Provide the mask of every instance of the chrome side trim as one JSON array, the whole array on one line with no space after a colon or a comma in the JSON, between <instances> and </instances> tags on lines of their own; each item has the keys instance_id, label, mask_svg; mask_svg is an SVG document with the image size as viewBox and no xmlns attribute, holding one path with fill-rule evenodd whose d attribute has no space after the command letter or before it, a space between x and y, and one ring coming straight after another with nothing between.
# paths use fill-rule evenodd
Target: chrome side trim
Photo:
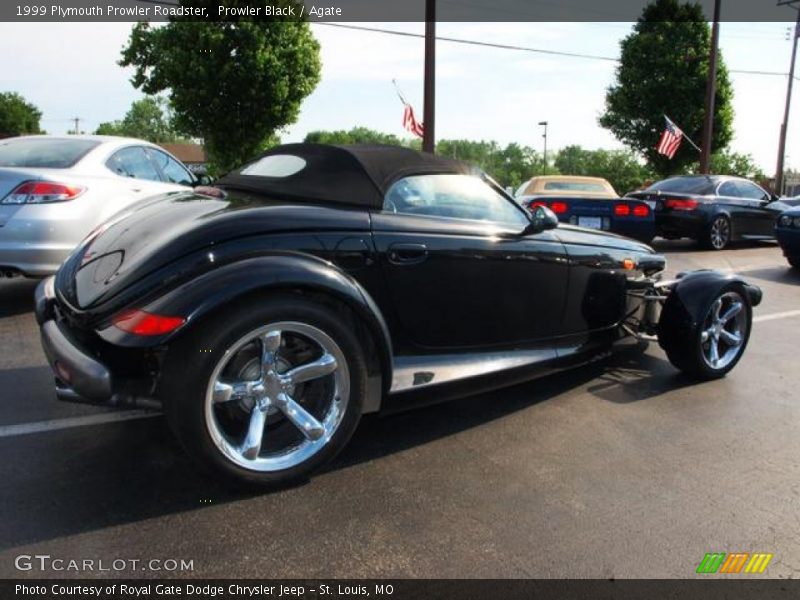
<instances>
[{"instance_id":1,"label":"chrome side trim","mask_svg":"<svg viewBox=\"0 0 800 600\"><path fill-rule=\"evenodd\" d=\"M421 356L395 356L392 382L390 394L419 389L451 382L500 372L520 367L528 366L557 358L556 349L523 350L470 354L425 355Z\"/></svg>"}]
</instances>

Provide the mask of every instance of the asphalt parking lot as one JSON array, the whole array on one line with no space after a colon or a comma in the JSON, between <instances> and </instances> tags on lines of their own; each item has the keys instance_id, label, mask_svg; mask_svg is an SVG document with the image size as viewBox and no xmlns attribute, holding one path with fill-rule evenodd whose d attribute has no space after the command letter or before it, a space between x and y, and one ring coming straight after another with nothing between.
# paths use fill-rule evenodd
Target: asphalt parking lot
<instances>
[{"instance_id":1,"label":"asphalt parking lot","mask_svg":"<svg viewBox=\"0 0 800 600\"><path fill-rule=\"evenodd\" d=\"M796 353L800 329L800 275L790 270L775 244L744 245L718 253L701 252L686 241L657 244L669 258L669 272L708 267L738 272L763 287L765 294L747 351L739 366L724 380L696 385L675 372L657 347L505 390L389 417L365 419L345 452L324 472L302 486L267 494L233 493L195 469L177 446L160 415L110 421L117 416L103 409L56 402L31 308L35 281L0 280L0 505L0 577L85 576L93 573L18 571L15 556L41 554L68 559L181 559L193 561L193 570L170 574L195 577L601 577L691 577L706 551L774 553L764 576L786 578L800 575L800 370ZM125 570L94 575L163 576L163 572Z\"/></svg>"}]
</instances>

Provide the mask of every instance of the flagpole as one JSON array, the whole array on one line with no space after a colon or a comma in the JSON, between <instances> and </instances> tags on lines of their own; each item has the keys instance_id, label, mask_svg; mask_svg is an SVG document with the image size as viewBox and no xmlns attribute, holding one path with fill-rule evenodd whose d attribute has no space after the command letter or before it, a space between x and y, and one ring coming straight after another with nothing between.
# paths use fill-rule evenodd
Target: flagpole
<instances>
[{"instance_id":1,"label":"flagpole","mask_svg":"<svg viewBox=\"0 0 800 600\"><path fill-rule=\"evenodd\" d=\"M426 0L425 11L426 20L425 25L424 81L423 132L422 150L426 152L433 153L435 149L435 72L436 20L436 0Z\"/></svg>"}]
</instances>

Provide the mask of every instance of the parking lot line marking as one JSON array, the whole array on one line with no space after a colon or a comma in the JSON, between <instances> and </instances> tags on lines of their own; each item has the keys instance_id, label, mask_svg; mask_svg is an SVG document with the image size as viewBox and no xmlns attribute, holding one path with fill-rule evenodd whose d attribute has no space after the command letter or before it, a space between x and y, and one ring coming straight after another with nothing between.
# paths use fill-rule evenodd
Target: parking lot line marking
<instances>
[{"instance_id":1,"label":"parking lot line marking","mask_svg":"<svg viewBox=\"0 0 800 600\"><path fill-rule=\"evenodd\" d=\"M160 416L159 412L147 410L129 410L125 411L114 412L84 416L42 421L0 426L0 438L10 437L77 427L139 419Z\"/></svg>"},{"instance_id":2,"label":"parking lot line marking","mask_svg":"<svg viewBox=\"0 0 800 600\"><path fill-rule=\"evenodd\" d=\"M754 322L760 322L781 319L793 317L800 316L800 310L791 310L778 313L762 315L755 316L753 319Z\"/></svg>"}]
</instances>

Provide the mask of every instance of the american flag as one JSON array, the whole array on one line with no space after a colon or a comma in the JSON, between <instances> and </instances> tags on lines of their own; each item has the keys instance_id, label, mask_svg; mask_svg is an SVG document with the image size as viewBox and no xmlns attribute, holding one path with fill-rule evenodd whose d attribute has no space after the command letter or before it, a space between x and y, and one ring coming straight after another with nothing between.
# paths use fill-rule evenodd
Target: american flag
<instances>
[{"instance_id":1,"label":"american flag","mask_svg":"<svg viewBox=\"0 0 800 600\"><path fill-rule=\"evenodd\" d=\"M413 109L410 104L404 102L403 127L409 132L421 138L423 137L424 129L423 124L417 121L414 115Z\"/></svg>"},{"instance_id":2,"label":"american flag","mask_svg":"<svg viewBox=\"0 0 800 600\"><path fill-rule=\"evenodd\" d=\"M666 124L665 129L656 148L657 152L665 156L670 159L672 159L676 153L680 145L683 135L684 135L681 129L676 126L669 118L665 116Z\"/></svg>"}]
</instances>

